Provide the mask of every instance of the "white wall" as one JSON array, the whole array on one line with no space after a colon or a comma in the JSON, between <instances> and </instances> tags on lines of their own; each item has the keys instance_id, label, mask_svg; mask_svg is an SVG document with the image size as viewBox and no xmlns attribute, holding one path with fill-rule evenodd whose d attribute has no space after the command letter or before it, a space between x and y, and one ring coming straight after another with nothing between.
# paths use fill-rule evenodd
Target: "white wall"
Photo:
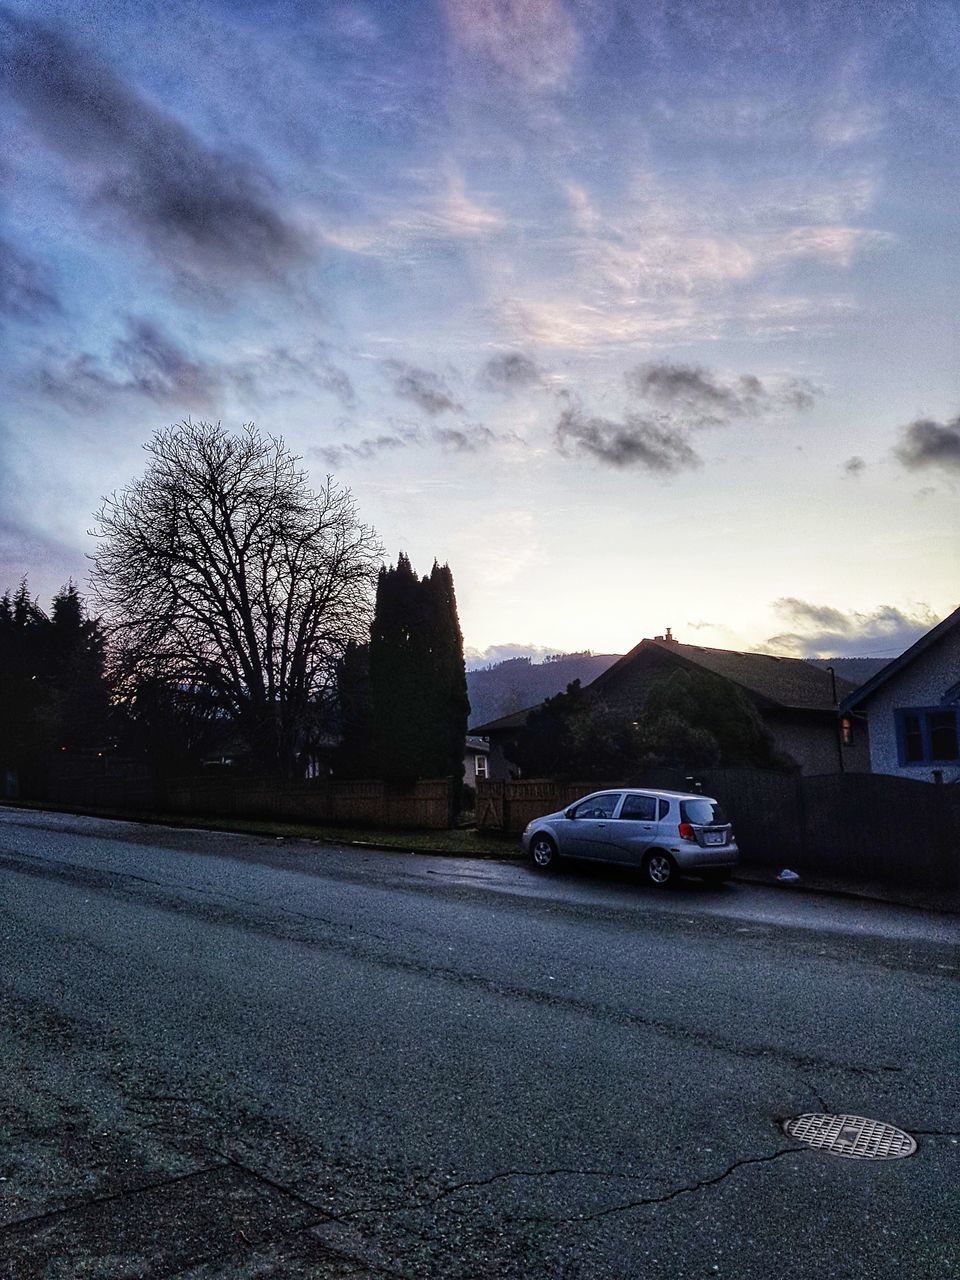
<instances>
[{"instance_id":1,"label":"white wall","mask_svg":"<svg viewBox=\"0 0 960 1280\"><path fill-rule=\"evenodd\" d=\"M880 687L865 705L868 717L871 766L873 772L931 781L934 768L942 769L945 783L960 780L960 766L921 764L899 765L894 711L899 708L938 706L946 690L960 681L960 628L953 628L913 661Z\"/></svg>"}]
</instances>

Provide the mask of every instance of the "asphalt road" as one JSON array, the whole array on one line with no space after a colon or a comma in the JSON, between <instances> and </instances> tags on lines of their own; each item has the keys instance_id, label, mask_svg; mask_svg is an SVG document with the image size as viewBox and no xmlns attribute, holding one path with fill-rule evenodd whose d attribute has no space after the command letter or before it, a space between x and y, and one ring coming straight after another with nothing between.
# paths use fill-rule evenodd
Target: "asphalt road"
<instances>
[{"instance_id":1,"label":"asphalt road","mask_svg":"<svg viewBox=\"0 0 960 1280\"><path fill-rule=\"evenodd\" d=\"M947 916L737 885L660 894L615 871L583 869L545 879L521 866L369 852L0 809L0 1274L5 1280L137 1277L491 1277L781 1280L958 1277L958 920ZM810 1111L846 1112L890 1122L918 1136L915 1157L887 1162L840 1159L799 1147L781 1131L783 1118Z\"/></svg>"}]
</instances>

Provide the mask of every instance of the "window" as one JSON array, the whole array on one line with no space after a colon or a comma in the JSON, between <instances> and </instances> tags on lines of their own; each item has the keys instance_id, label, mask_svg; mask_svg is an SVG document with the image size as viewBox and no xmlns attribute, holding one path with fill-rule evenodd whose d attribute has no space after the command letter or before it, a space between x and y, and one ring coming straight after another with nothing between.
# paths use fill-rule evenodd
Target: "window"
<instances>
[{"instance_id":1,"label":"window","mask_svg":"<svg viewBox=\"0 0 960 1280\"><path fill-rule=\"evenodd\" d=\"M699 799L684 800L680 801L680 816L682 821L697 825L725 824L727 820L719 804L707 798Z\"/></svg>"},{"instance_id":2,"label":"window","mask_svg":"<svg viewBox=\"0 0 960 1280\"><path fill-rule=\"evenodd\" d=\"M486 755L479 752L475 754L475 777L486 779L488 775L488 764Z\"/></svg>"},{"instance_id":3,"label":"window","mask_svg":"<svg viewBox=\"0 0 960 1280\"><path fill-rule=\"evenodd\" d=\"M958 761L960 757L960 738L956 708L902 708L894 712L898 746L899 763L903 765Z\"/></svg>"},{"instance_id":4,"label":"window","mask_svg":"<svg viewBox=\"0 0 960 1280\"><path fill-rule=\"evenodd\" d=\"M589 797L575 808L575 817L579 819L587 818L608 819L612 817L620 797L620 793L606 793Z\"/></svg>"},{"instance_id":5,"label":"window","mask_svg":"<svg viewBox=\"0 0 960 1280\"><path fill-rule=\"evenodd\" d=\"M657 798L652 796L626 794L620 814L620 818L645 821L657 821Z\"/></svg>"}]
</instances>

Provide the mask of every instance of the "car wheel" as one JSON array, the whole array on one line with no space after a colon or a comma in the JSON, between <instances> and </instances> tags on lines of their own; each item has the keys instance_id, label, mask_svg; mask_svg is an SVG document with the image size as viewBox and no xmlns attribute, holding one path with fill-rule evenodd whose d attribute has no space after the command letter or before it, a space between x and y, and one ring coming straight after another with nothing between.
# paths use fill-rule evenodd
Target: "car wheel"
<instances>
[{"instance_id":1,"label":"car wheel","mask_svg":"<svg viewBox=\"0 0 960 1280\"><path fill-rule=\"evenodd\" d=\"M555 870L559 859L556 845L552 838L544 834L538 834L532 839L530 847L530 857L535 868L542 871Z\"/></svg>"},{"instance_id":2,"label":"car wheel","mask_svg":"<svg viewBox=\"0 0 960 1280\"><path fill-rule=\"evenodd\" d=\"M646 880L653 886L660 889L666 888L675 884L678 877L678 872L676 864L670 855L659 850L655 850L647 855L643 865Z\"/></svg>"}]
</instances>

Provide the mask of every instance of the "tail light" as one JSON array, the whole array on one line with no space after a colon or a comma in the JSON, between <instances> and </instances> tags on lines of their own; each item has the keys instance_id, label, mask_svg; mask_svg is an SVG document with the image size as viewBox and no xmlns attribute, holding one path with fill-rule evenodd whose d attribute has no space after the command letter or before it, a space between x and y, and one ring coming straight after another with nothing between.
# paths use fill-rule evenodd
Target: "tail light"
<instances>
[{"instance_id":1,"label":"tail light","mask_svg":"<svg viewBox=\"0 0 960 1280\"><path fill-rule=\"evenodd\" d=\"M696 835L693 826L687 822L681 822L678 827L678 834L681 839L696 842Z\"/></svg>"}]
</instances>

